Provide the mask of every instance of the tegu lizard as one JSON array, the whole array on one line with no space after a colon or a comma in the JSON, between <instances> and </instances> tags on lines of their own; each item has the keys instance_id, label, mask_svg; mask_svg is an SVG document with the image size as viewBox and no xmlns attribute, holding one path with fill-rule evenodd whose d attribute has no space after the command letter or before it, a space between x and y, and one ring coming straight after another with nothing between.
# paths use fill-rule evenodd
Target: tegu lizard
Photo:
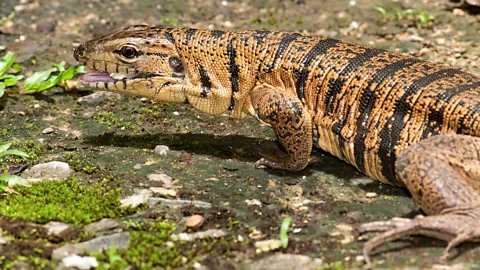
<instances>
[{"instance_id":1,"label":"tegu lizard","mask_svg":"<svg viewBox=\"0 0 480 270\"><path fill-rule=\"evenodd\" d=\"M480 241L480 78L457 69L362 45L323 37L276 31L235 31L205 30L138 25L125 28L83 43L75 49L75 58L90 71L81 78L82 82L95 90L104 90L150 98L155 101L188 103L200 111L216 115L228 112L236 119L250 115L272 127L285 151L285 157L262 158L254 165L293 171L302 170L308 165L313 145L349 163L368 176L384 183L407 188L427 216L410 219L399 218L365 224L358 229L361 233L376 231L383 232L365 243L363 251L366 261L370 265L369 252L383 244L410 235L424 235L449 241L443 255L447 257L450 249L466 241Z\"/></svg>"}]
</instances>

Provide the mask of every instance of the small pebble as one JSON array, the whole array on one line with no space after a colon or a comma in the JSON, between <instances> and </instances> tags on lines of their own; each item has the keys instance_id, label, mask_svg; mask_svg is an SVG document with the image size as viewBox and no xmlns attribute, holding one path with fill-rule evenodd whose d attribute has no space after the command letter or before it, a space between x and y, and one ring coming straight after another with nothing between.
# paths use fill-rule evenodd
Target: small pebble
<instances>
[{"instance_id":1,"label":"small pebble","mask_svg":"<svg viewBox=\"0 0 480 270\"><path fill-rule=\"evenodd\" d=\"M192 215L187 219L186 224L187 227L193 229L197 229L201 227L204 223L204 217L200 215Z\"/></svg>"},{"instance_id":2,"label":"small pebble","mask_svg":"<svg viewBox=\"0 0 480 270\"><path fill-rule=\"evenodd\" d=\"M164 145L157 145L154 150L154 152L158 155L163 156L167 156L167 155L169 151L169 147Z\"/></svg>"},{"instance_id":3,"label":"small pebble","mask_svg":"<svg viewBox=\"0 0 480 270\"><path fill-rule=\"evenodd\" d=\"M165 174L149 174L147 177L150 181L161 182L163 187L167 188L171 188L173 184L172 181L173 179L169 176Z\"/></svg>"},{"instance_id":4,"label":"small pebble","mask_svg":"<svg viewBox=\"0 0 480 270\"><path fill-rule=\"evenodd\" d=\"M42 134L50 134L55 132L55 130L53 128L49 127L50 128L45 128L42 132Z\"/></svg>"},{"instance_id":5,"label":"small pebble","mask_svg":"<svg viewBox=\"0 0 480 270\"><path fill-rule=\"evenodd\" d=\"M62 259L62 261L67 268L72 268L81 269L81 270L85 269L85 270L98 267L98 263L95 257L88 256L82 257L75 254L73 254L69 256Z\"/></svg>"},{"instance_id":6,"label":"small pebble","mask_svg":"<svg viewBox=\"0 0 480 270\"><path fill-rule=\"evenodd\" d=\"M355 261L358 262L363 262L364 260L364 256L360 255L358 255L355 257Z\"/></svg>"},{"instance_id":7,"label":"small pebble","mask_svg":"<svg viewBox=\"0 0 480 270\"><path fill-rule=\"evenodd\" d=\"M378 197L378 194L374 192L368 192L367 194L366 192L366 197L369 198L373 198Z\"/></svg>"},{"instance_id":8,"label":"small pebble","mask_svg":"<svg viewBox=\"0 0 480 270\"><path fill-rule=\"evenodd\" d=\"M139 190L133 195L120 200L121 204L122 207L126 207L128 206L135 207L143 203L148 203L149 200L152 196L152 191L144 189L143 190Z\"/></svg>"},{"instance_id":9,"label":"small pebble","mask_svg":"<svg viewBox=\"0 0 480 270\"><path fill-rule=\"evenodd\" d=\"M462 9L456 8L454 9L453 9L452 13L454 14L452 15L461 16L465 16L466 14Z\"/></svg>"},{"instance_id":10,"label":"small pebble","mask_svg":"<svg viewBox=\"0 0 480 270\"><path fill-rule=\"evenodd\" d=\"M255 199L250 199L252 200L247 199L246 201L245 199L245 203L250 206L261 206L262 204L259 200Z\"/></svg>"},{"instance_id":11,"label":"small pebble","mask_svg":"<svg viewBox=\"0 0 480 270\"><path fill-rule=\"evenodd\" d=\"M155 194L157 194L161 196L168 197L176 197L177 195L176 191L171 189L168 189L160 187L150 187L150 191L151 191Z\"/></svg>"},{"instance_id":12,"label":"small pebble","mask_svg":"<svg viewBox=\"0 0 480 270\"><path fill-rule=\"evenodd\" d=\"M271 240L267 240L255 242L256 251L257 253L266 252L278 249L282 246L282 242L280 240L276 239L269 239Z\"/></svg>"}]
</instances>

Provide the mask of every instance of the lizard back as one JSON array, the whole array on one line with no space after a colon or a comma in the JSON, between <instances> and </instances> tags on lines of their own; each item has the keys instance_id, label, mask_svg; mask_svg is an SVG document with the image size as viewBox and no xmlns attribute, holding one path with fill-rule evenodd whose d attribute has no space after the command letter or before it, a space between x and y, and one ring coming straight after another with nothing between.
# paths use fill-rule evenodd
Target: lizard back
<instances>
[{"instance_id":1,"label":"lizard back","mask_svg":"<svg viewBox=\"0 0 480 270\"><path fill-rule=\"evenodd\" d=\"M313 141L316 146L348 162L372 178L394 185L404 185L396 178L395 167L396 159L404 148L425 138L440 134L461 134L480 136L480 79L474 75L442 65L353 43L322 37L275 31L237 31L203 30L187 28L170 28L143 26L133 26L96 39L79 47L76 54L86 50L95 51L91 47L117 40L132 40L145 46L144 59L131 69L145 73L149 68L151 74L174 50L185 68L184 83L200 89L200 95L170 95L163 100L179 102L184 101L205 112L216 114L231 110L233 116L239 118L249 114L255 115L249 94L256 85L263 84L271 85L280 92L287 91L296 95L308 109L313 125ZM128 88L126 83L117 82L112 90L117 91ZM102 60L107 71L118 72L119 66L109 67L108 61ZM100 65L94 61L90 65L94 68ZM175 48L167 47L173 43ZM110 57L102 54L102 58Z\"/></svg>"}]
</instances>

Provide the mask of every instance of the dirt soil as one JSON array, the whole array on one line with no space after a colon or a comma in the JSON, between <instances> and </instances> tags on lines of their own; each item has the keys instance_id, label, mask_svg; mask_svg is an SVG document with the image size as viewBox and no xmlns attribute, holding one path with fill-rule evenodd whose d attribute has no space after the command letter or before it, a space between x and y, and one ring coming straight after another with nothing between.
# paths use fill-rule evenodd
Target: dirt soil
<instances>
[{"instance_id":1,"label":"dirt soil","mask_svg":"<svg viewBox=\"0 0 480 270\"><path fill-rule=\"evenodd\" d=\"M165 173L174 179L178 199L206 201L214 204L209 213L203 213L212 227L217 222L226 222L227 217L216 220L212 213L226 211L246 227L260 231L265 239L278 238L282 218L292 216L292 227L302 230L290 234L290 246L280 252L306 255L323 259L326 263L342 262L345 268L363 265L357 259L363 243L353 239L354 231L361 223L397 217L413 217L421 212L405 190L370 181L352 167L325 153L318 151L319 162L298 173L254 168L253 163L263 155L279 153L273 132L252 119L234 120L225 115L215 117L201 113L186 105L154 103L134 97L126 97L93 105L78 104L77 99L92 92L55 88L33 95L6 95L0 99L0 138L3 142L16 140L19 145L32 143L44 150L37 160L30 161L28 165L55 160L69 162L81 184L92 184L104 179L115 179L125 196L132 194L135 189L153 186L146 176L153 173ZM2 0L0 4L0 18L15 10L15 16L11 22L0 26L0 44L17 53L17 61L24 67L26 76L64 60L68 65L77 65L72 55L74 46L91 38L129 25L142 23L217 29L259 29L297 31L347 40L456 66L480 75L479 16L473 10L447 9L446 1L432 0L369 1L365 0L294 0L246 0L242 1L180 0L151 1L141 0L88 1L60 0ZM372 256L379 268L432 268L439 264L465 269L479 267L480 245L466 244L459 247L448 262L441 262L440 257L445 246L444 242L421 237L413 237L386 246ZM257 254L251 249L240 249L228 260L248 262L266 255ZM167 145L170 149L166 157L156 155L153 150L156 145ZM422 23L420 16L435 15L433 23ZM409 8L421 15L402 15ZM55 133L43 134L43 129L54 128ZM8 230L5 220L1 219L0 226ZM247 201L255 199L261 202L251 205ZM381 7L388 12L383 14L375 7ZM18 255L31 254L18 249ZM209 257L205 264L216 260Z\"/></svg>"}]
</instances>

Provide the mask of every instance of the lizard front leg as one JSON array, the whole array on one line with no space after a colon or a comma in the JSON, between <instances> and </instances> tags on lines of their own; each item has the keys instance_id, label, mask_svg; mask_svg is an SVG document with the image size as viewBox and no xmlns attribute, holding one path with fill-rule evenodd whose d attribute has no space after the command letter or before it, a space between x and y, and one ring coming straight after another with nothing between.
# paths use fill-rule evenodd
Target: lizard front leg
<instances>
[{"instance_id":1,"label":"lizard front leg","mask_svg":"<svg viewBox=\"0 0 480 270\"><path fill-rule=\"evenodd\" d=\"M273 87L267 84L263 84L254 88L251 93L252 104L255 111L260 119L272 127L280 143L286 152L286 156L274 158L262 158L255 163L256 167L263 165L272 168L296 171L303 169L308 165L312 148L312 122L311 117L307 110L298 98L292 93L287 90Z\"/></svg>"},{"instance_id":2,"label":"lizard front leg","mask_svg":"<svg viewBox=\"0 0 480 270\"><path fill-rule=\"evenodd\" d=\"M374 222L362 225L360 233L375 231L383 231L383 233L367 241L364 246L363 251L367 264L371 264L367 254L374 249L388 242L410 235L423 235L449 241L444 253L444 258L448 257L450 249L466 241L480 241L480 173L480 138L463 135L440 135L426 139L406 148L399 156L396 167L398 175L422 209L428 216L418 216L412 220L400 218L396 218L385 222Z\"/></svg>"}]
</instances>

